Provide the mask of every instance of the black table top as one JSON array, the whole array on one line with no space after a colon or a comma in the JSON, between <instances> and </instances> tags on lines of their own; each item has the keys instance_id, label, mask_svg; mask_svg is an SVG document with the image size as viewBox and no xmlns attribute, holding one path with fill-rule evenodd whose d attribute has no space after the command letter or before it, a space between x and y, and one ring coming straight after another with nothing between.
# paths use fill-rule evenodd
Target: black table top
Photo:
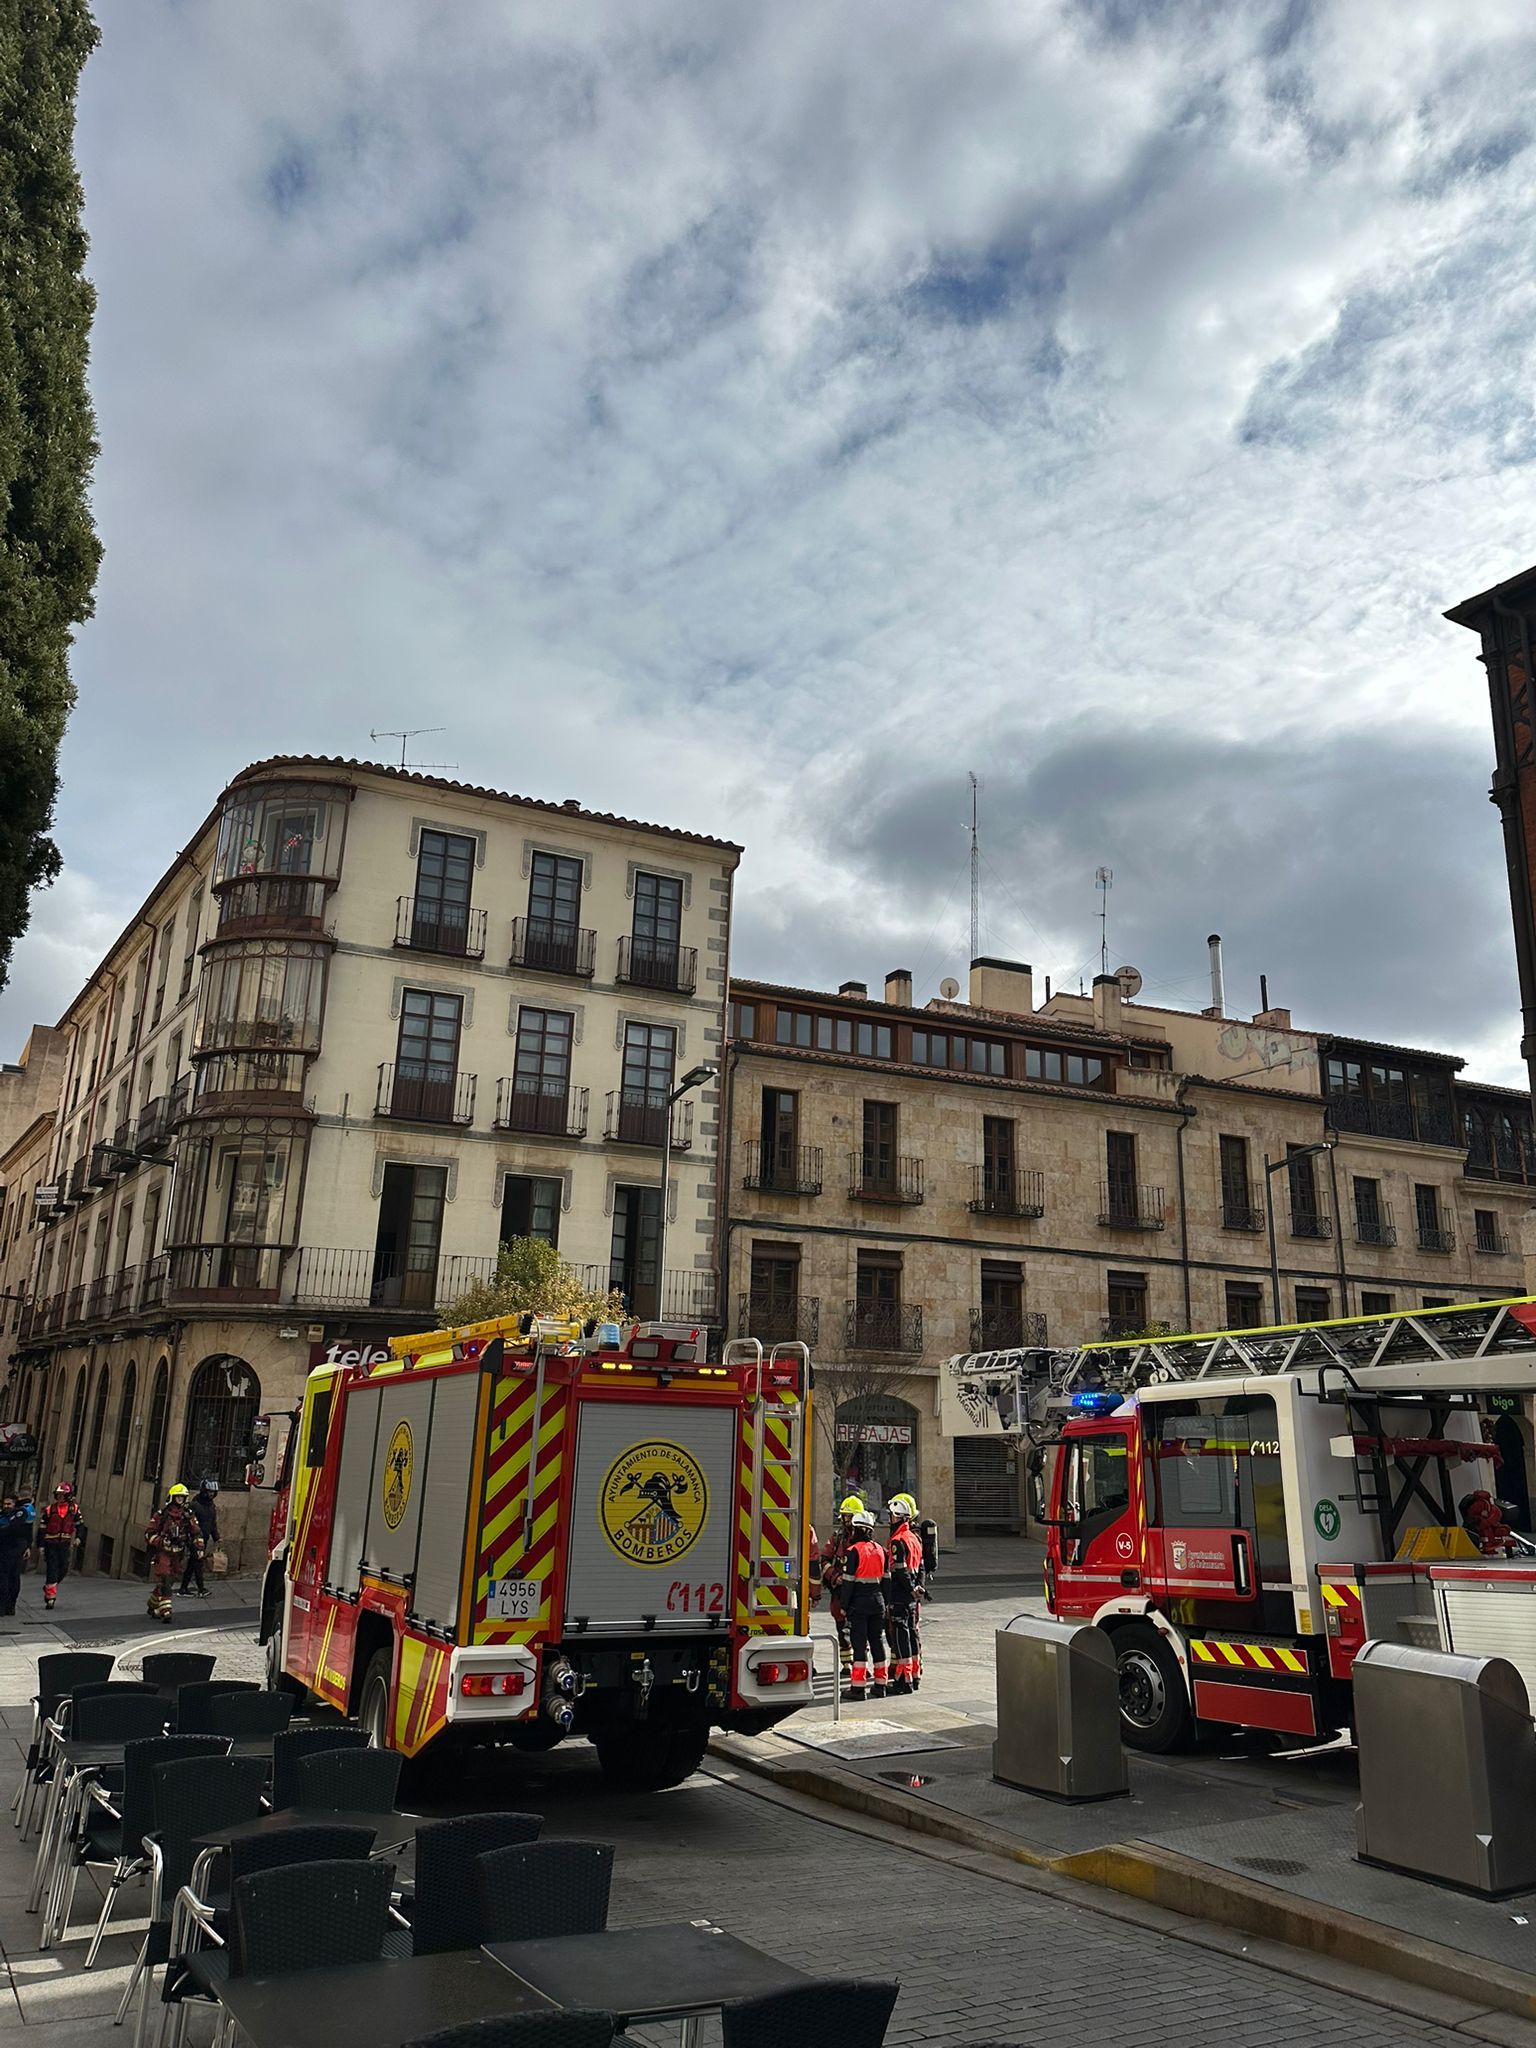
<instances>
[{"instance_id":1,"label":"black table top","mask_svg":"<svg viewBox=\"0 0 1536 2048\"><path fill-rule=\"evenodd\" d=\"M369 1829L374 1835L376 1847L394 1847L413 1842L423 1816L390 1812L296 1808L287 1808L252 1819L231 1823L193 1840L196 1849L225 1848L235 1840L284 1834L300 1827L341 1826Z\"/></svg>"},{"instance_id":2,"label":"black table top","mask_svg":"<svg viewBox=\"0 0 1536 2048\"><path fill-rule=\"evenodd\" d=\"M485 1943L484 1952L529 1988L542 1992L555 2005L615 2012L626 2022L687 2016L712 2011L728 2000L784 1989L805 1982L805 1974L705 1921L618 1929L530 1941Z\"/></svg>"},{"instance_id":3,"label":"black table top","mask_svg":"<svg viewBox=\"0 0 1536 2048\"><path fill-rule=\"evenodd\" d=\"M233 2016L254 2048L334 2048L338 2041L366 2042L369 2048L395 2048L449 2026L475 2019L551 2009L549 2002L485 1957L469 1950L334 1969L310 1969L274 1977L227 1977L216 1986L222 2007Z\"/></svg>"},{"instance_id":4,"label":"black table top","mask_svg":"<svg viewBox=\"0 0 1536 2048\"><path fill-rule=\"evenodd\" d=\"M105 1765L122 1764L128 1741L156 1738L134 1737L109 1741L70 1740L59 1744L57 1753L71 1769L98 1768ZM269 1735L234 1740L229 1753L237 1757L272 1759L274 1737Z\"/></svg>"}]
</instances>

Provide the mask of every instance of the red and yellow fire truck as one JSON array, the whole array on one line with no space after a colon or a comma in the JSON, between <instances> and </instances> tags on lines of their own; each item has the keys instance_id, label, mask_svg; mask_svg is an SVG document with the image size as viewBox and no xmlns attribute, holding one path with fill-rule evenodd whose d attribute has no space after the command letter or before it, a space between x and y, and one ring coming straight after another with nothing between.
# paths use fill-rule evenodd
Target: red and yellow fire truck
<instances>
[{"instance_id":1,"label":"red and yellow fire truck","mask_svg":"<svg viewBox=\"0 0 1536 2048\"><path fill-rule=\"evenodd\" d=\"M521 1317L391 1340L387 1360L324 1364L311 1373L291 1443L289 1497L279 1504L262 1613L270 1683L312 1695L359 1716L377 1742L412 1757L469 1738L545 1750L568 1734L591 1738L606 1774L634 1788L675 1784L699 1763L712 1727L760 1731L812 1698L806 1499L812 1368L804 1345L733 1342L711 1363L702 1331L671 1324L577 1326Z\"/></svg>"},{"instance_id":2,"label":"red and yellow fire truck","mask_svg":"<svg viewBox=\"0 0 1536 2048\"><path fill-rule=\"evenodd\" d=\"M950 1372L1013 1431L1032 1411L1028 1435L1048 1454L1046 1596L1052 1614L1094 1622L1112 1634L1119 1670L1123 1738L1135 1748L1174 1749L1202 1723L1267 1730L1296 1739L1324 1738L1351 1725L1350 1672L1367 1637L1511 1659L1536 1700L1536 1637L1528 1621L1533 1573L1525 1472L1502 1473L1495 1437L1501 1417L1527 1415L1536 1387L1536 1300L1519 1299L1362 1319L1092 1345L1072 1354L985 1355L951 1361ZM1498 1513L1501 1491L1519 1499Z\"/></svg>"}]
</instances>

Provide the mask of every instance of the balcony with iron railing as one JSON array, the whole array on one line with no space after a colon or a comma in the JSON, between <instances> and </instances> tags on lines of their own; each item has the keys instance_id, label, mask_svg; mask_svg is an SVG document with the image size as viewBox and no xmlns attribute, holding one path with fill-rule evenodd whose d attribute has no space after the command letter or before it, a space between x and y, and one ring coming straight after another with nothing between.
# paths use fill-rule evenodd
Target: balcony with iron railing
<instances>
[{"instance_id":1,"label":"balcony with iron railing","mask_svg":"<svg viewBox=\"0 0 1536 2048\"><path fill-rule=\"evenodd\" d=\"M94 1187L106 1186L116 1177L118 1170L116 1151L111 1140L102 1140L93 1144L88 1155L88 1181Z\"/></svg>"},{"instance_id":2,"label":"balcony with iron railing","mask_svg":"<svg viewBox=\"0 0 1536 2048\"><path fill-rule=\"evenodd\" d=\"M1504 1232L1497 1229L1489 1230L1480 1228L1475 1236L1472 1248L1476 1253L1500 1256L1508 1256L1510 1252L1510 1240Z\"/></svg>"},{"instance_id":3,"label":"balcony with iron railing","mask_svg":"<svg viewBox=\"0 0 1536 2048\"><path fill-rule=\"evenodd\" d=\"M452 1305L471 1289L492 1278L496 1262L494 1256L446 1254L428 1249L398 1251L361 1248L303 1247L295 1260L288 1297L293 1306L319 1310L418 1309L432 1313Z\"/></svg>"},{"instance_id":4,"label":"balcony with iron railing","mask_svg":"<svg viewBox=\"0 0 1536 2048\"><path fill-rule=\"evenodd\" d=\"M19 1307L17 1329L18 1340L24 1344L35 1334L39 1324L43 1303L39 1298L30 1296L23 1299Z\"/></svg>"},{"instance_id":5,"label":"balcony with iron railing","mask_svg":"<svg viewBox=\"0 0 1536 2048\"><path fill-rule=\"evenodd\" d=\"M1417 1222L1417 1240L1419 1249L1437 1253L1452 1253L1456 1245L1456 1235L1454 1230L1442 1224L1421 1219Z\"/></svg>"},{"instance_id":6,"label":"balcony with iron railing","mask_svg":"<svg viewBox=\"0 0 1536 2048\"><path fill-rule=\"evenodd\" d=\"M280 1271L286 1248L277 1245L221 1243L173 1247L169 1255L169 1294L175 1298L213 1298L230 1301L275 1302L278 1297Z\"/></svg>"},{"instance_id":7,"label":"balcony with iron railing","mask_svg":"<svg viewBox=\"0 0 1536 2048\"><path fill-rule=\"evenodd\" d=\"M125 1120L118 1125L113 1135L112 1144L116 1157L116 1170L119 1175L126 1175L137 1170L143 1161L139 1145L137 1127L133 1122Z\"/></svg>"},{"instance_id":8,"label":"balcony with iron railing","mask_svg":"<svg viewBox=\"0 0 1536 2048\"><path fill-rule=\"evenodd\" d=\"M1325 1095L1325 1117L1333 1129L1411 1142L1459 1148L1466 1141L1451 1111L1406 1103L1378 1102L1367 1097L1331 1092Z\"/></svg>"},{"instance_id":9,"label":"balcony with iron railing","mask_svg":"<svg viewBox=\"0 0 1536 2048\"><path fill-rule=\"evenodd\" d=\"M1156 1186L1138 1184L1117 1178L1108 1178L1100 1181L1100 1200L1099 1223L1104 1228L1137 1231L1159 1231L1165 1228L1166 1210L1163 1188Z\"/></svg>"},{"instance_id":10,"label":"balcony with iron railing","mask_svg":"<svg viewBox=\"0 0 1536 2048\"><path fill-rule=\"evenodd\" d=\"M919 1355L923 1348L923 1311L920 1304L851 1300L845 1303L844 1336L846 1349L850 1351L878 1351Z\"/></svg>"},{"instance_id":11,"label":"balcony with iron railing","mask_svg":"<svg viewBox=\"0 0 1536 2048\"><path fill-rule=\"evenodd\" d=\"M622 938L618 942L617 979L620 983L686 995L694 994L697 981L697 949L661 939L635 936Z\"/></svg>"},{"instance_id":12,"label":"balcony with iron railing","mask_svg":"<svg viewBox=\"0 0 1536 2048\"><path fill-rule=\"evenodd\" d=\"M79 1203L85 1199L90 1190L88 1157L83 1157L76 1161L69 1174L67 1182L67 1192L69 1200L74 1203Z\"/></svg>"},{"instance_id":13,"label":"balcony with iron railing","mask_svg":"<svg viewBox=\"0 0 1536 2048\"><path fill-rule=\"evenodd\" d=\"M866 1146L849 1152L849 1199L901 1206L921 1205L925 1199L924 1162L916 1156L883 1157Z\"/></svg>"},{"instance_id":14,"label":"balcony with iron railing","mask_svg":"<svg viewBox=\"0 0 1536 2048\"><path fill-rule=\"evenodd\" d=\"M498 1082L494 1128L526 1135L574 1139L587 1136L589 1089L573 1088L563 1081L533 1081L517 1076L503 1078Z\"/></svg>"},{"instance_id":15,"label":"balcony with iron railing","mask_svg":"<svg viewBox=\"0 0 1536 2048\"><path fill-rule=\"evenodd\" d=\"M486 911L406 894L398 898L394 947L474 960L484 959L486 935Z\"/></svg>"},{"instance_id":16,"label":"balcony with iron railing","mask_svg":"<svg viewBox=\"0 0 1536 2048\"><path fill-rule=\"evenodd\" d=\"M660 1148L667 1132L669 1097L667 1090L621 1089L608 1092L604 1136L610 1142ZM691 1148L693 1128L693 1104L684 1100L671 1105L671 1150L682 1152Z\"/></svg>"},{"instance_id":17,"label":"balcony with iron railing","mask_svg":"<svg viewBox=\"0 0 1536 2048\"><path fill-rule=\"evenodd\" d=\"M114 1318L131 1314L137 1304L139 1284L139 1269L137 1265L129 1265L122 1268L113 1278L106 1308L107 1315Z\"/></svg>"},{"instance_id":18,"label":"balcony with iron railing","mask_svg":"<svg viewBox=\"0 0 1536 2048\"><path fill-rule=\"evenodd\" d=\"M1333 1216L1319 1202L1299 1202L1292 1198L1289 1216L1289 1234L1295 1238L1313 1241L1331 1240L1334 1232Z\"/></svg>"},{"instance_id":19,"label":"balcony with iron railing","mask_svg":"<svg viewBox=\"0 0 1536 2048\"><path fill-rule=\"evenodd\" d=\"M823 1149L818 1146L766 1144L759 1140L751 1140L746 1144L743 1189L764 1193L794 1196L816 1196L821 1194L823 1185Z\"/></svg>"},{"instance_id":20,"label":"balcony with iron railing","mask_svg":"<svg viewBox=\"0 0 1536 2048\"><path fill-rule=\"evenodd\" d=\"M520 917L513 920L510 965L532 971L590 979L595 973L596 930L542 918Z\"/></svg>"},{"instance_id":21,"label":"balcony with iron railing","mask_svg":"<svg viewBox=\"0 0 1536 2048\"><path fill-rule=\"evenodd\" d=\"M478 1076L459 1072L445 1063L416 1060L380 1063L374 1115L380 1118L447 1125L470 1125L473 1121Z\"/></svg>"},{"instance_id":22,"label":"balcony with iron railing","mask_svg":"<svg viewBox=\"0 0 1536 2048\"><path fill-rule=\"evenodd\" d=\"M1526 1130L1494 1131L1479 1123L1472 1123L1467 1132L1468 1151L1465 1172L1471 1178L1495 1179L1524 1184L1536 1181L1536 1145Z\"/></svg>"},{"instance_id":23,"label":"balcony with iron railing","mask_svg":"<svg viewBox=\"0 0 1536 2048\"><path fill-rule=\"evenodd\" d=\"M1221 1189L1222 1203L1221 1228L1230 1232L1258 1233L1264 1231L1266 1221L1262 1191L1258 1182L1242 1182L1224 1181Z\"/></svg>"},{"instance_id":24,"label":"balcony with iron railing","mask_svg":"<svg viewBox=\"0 0 1536 2048\"><path fill-rule=\"evenodd\" d=\"M187 1117L192 1106L194 1082L195 1076L190 1072L180 1076L165 1099L165 1114L167 1127L173 1127Z\"/></svg>"},{"instance_id":25,"label":"balcony with iron railing","mask_svg":"<svg viewBox=\"0 0 1536 2048\"><path fill-rule=\"evenodd\" d=\"M169 1273L169 1255L163 1253L145 1263L139 1292L138 1307L140 1312L163 1306L167 1297Z\"/></svg>"},{"instance_id":26,"label":"balcony with iron railing","mask_svg":"<svg viewBox=\"0 0 1536 2048\"><path fill-rule=\"evenodd\" d=\"M814 1347L819 1341L820 1297L799 1296L789 1299L764 1293L744 1291L739 1296L737 1335L742 1338L755 1338L763 1344L798 1341Z\"/></svg>"},{"instance_id":27,"label":"balcony with iron railing","mask_svg":"<svg viewBox=\"0 0 1536 2048\"><path fill-rule=\"evenodd\" d=\"M1045 1214L1044 1173L1036 1170L1018 1170L997 1160L973 1166L973 1192L967 1208L974 1214L1029 1219L1042 1218Z\"/></svg>"},{"instance_id":28,"label":"balcony with iron railing","mask_svg":"<svg viewBox=\"0 0 1536 2048\"><path fill-rule=\"evenodd\" d=\"M1047 1324L1044 1314L1009 1306L986 1305L970 1310L970 1350L974 1352L1046 1346Z\"/></svg>"},{"instance_id":29,"label":"balcony with iron railing","mask_svg":"<svg viewBox=\"0 0 1536 2048\"><path fill-rule=\"evenodd\" d=\"M1151 1333L1146 1315L1142 1312L1138 1314L1124 1313L1107 1315L1101 1318L1101 1336L1107 1340L1119 1340ZM1162 1333L1166 1333L1166 1326L1159 1326Z\"/></svg>"},{"instance_id":30,"label":"balcony with iron railing","mask_svg":"<svg viewBox=\"0 0 1536 2048\"><path fill-rule=\"evenodd\" d=\"M276 875L226 883L218 897L217 938L284 934L315 936L323 935L328 884L325 880Z\"/></svg>"},{"instance_id":31,"label":"balcony with iron railing","mask_svg":"<svg viewBox=\"0 0 1536 2048\"><path fill-rule=\"evenodd\" d=\"M1359 1244L1385 1249L1395 1247L1397 1238L1391 1205L1383 1202L1373 1208L1356 1208L1354 1220L1354 1239Z\"/></svg>"}]
</instances>

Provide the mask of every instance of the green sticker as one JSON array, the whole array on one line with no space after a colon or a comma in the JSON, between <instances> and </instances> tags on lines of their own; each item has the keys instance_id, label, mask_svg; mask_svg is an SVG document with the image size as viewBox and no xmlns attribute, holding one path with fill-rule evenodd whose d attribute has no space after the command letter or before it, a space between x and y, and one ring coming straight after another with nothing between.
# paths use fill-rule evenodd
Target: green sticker
<instances>
[{"instance_id":1,"label":"green sticker","mask_svg":"<svg viewBox=\"0 0 1536 2048\"><path fill-rule=\"evenodd\" d=\"M1337 1537L1342 1523L1339 1508L1333 1500L1325 1498L1320 1500L1314 1505L1313 1518L1318 1534L1326 1541L1332 1541Z\"/></svg>"}]
</instances>

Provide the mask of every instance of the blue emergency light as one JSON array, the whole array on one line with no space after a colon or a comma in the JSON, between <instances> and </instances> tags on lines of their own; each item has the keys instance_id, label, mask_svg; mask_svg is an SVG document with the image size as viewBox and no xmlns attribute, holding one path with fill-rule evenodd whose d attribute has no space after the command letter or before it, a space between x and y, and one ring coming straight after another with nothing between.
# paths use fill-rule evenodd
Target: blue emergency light
<instances>
[{"instance_id":1,"label":"blue emergency light","mask_svg":"<svg viewBox=\"0 0 1536 2048\"><path fill-rule=\"evenodd\" d=\"M1071 1398L1071 1405L1074 1409L1097 1414L1108 1414L1123 1404L1123 1394L1106 1391L1085 1391L1076 1393Z\"/></svg>"}]
</instances>

